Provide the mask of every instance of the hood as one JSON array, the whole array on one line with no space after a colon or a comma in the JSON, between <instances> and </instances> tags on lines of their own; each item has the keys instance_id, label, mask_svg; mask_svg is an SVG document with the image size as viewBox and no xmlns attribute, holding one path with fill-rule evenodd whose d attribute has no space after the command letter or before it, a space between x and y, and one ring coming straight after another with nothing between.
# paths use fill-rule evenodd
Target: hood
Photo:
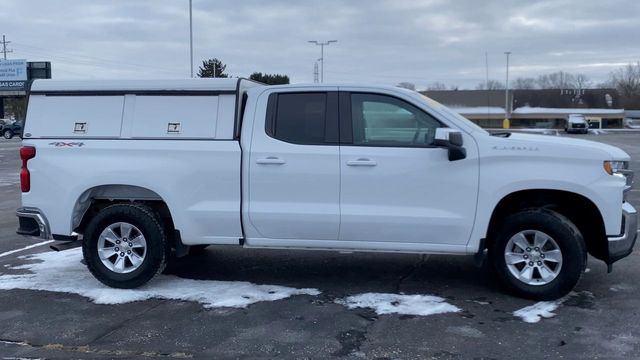
<instances>
[{"instance_id":1,"label":"hood","mask_svg":"<svg viewBox=\"0 0 640 360\"><path fill-rule=\"evenodd\" d=\"M598 142L579 139L555 136L532 134L513 133L507 138L500 138L504 140L503 145L530 145L548 146L552 148L563 147L574 149L580 151L580 148L585 151L585 155L589 156L594 150L602 152L605 157L603 160L629 160L630 156L624 151L617 147ZM562 153L557 154L562 156Z\"/></svg>"}]
</instances>

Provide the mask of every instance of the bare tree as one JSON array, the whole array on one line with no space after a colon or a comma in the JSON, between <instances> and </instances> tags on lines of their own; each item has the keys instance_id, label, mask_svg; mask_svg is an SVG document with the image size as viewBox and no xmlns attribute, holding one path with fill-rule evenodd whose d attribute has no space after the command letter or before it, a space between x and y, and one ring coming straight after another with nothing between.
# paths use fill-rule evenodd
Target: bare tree
<instances>
[{"instance_id":1,"label":"bare tree","mask_svg":"<svg viewBox=\"0 0 640 360\"><path fill-rule=\"evenodd\" d=\"M414 83L408 82L401 82L396 85L398 87L407 89L415 91L416 89L416 87Z\"/></svg>"},{"instance_id":2,"label":"bare tree","mask_svg":"<svg viewBox=\"0 0 640 360\"><path fill-rule=\"evenodd\" d=\"M610 74L609 83L611 85L617 89L621 96L629 98L631 97L640 96L640 61L635 64L631 63L615 71Z\"/></svg>"},{"instance_id":3,"label":"bare tree","mask_svg":"<svg viewBox=\"0 0 640 360\"><path fill-rule=\"evenodd\" d=\"M545 74L538 76L537 81L538 87L541 89L565 89L573 86L568 85L573 82L573 75L561 71L556 73Z\"/></svg>"},{"instance_id":4,"label":"bare tree","mask_svg":"<svg viewBox=\"0 0 640 360\"><path fill-rule=\"evenodd\" d=\"M433 82L428 85L427 86L426 90L437 91L442 91L447 89L447 87L444 83L438 82Z\"/></svg>"},{"instance_id":5,"label":"bare tree","mask_svg":"<svg viewBox=\"0 0 640 360\"><path fill-rule=\"evenodd\" d=\"M592 82L587 75L579 73L580 74L577 74L573 75L573 87L576 89L583 89L591 87L593 84Z\"/></svg>"},{"instance_id":6,"label":"bare tree","mask_svg":"<svg viewBox=\"0 0 640 360\"><path fill-rule=\"evenodd\" d=\"M628 109L640 109L640 61L635 64L631 63L611 73L608 83L612 86L616 88L621 98L623 106Z\"/></svg>"},{"instance_id":7,"label":"bare tree","mask_svg":"<svg viewBox=\"0 0 640 360\"><path fill-rule=\"evenodd\" d=\"M476 87L476 90L494 90L505 89L505 85L501 82L496 80L488 80L488 82L482 81L484 82L480 82Z\"/></svg>"},{"instance_id":8,"label":"bare tree","mask_svg":"<svg viewBox=\"0 0 640 360\"><path fill-rule=\"evenodd\" d=\"M517 78L511 82L511 87L514 89L535 89L536 87L536 79L534 78L527 78L519 77L521 78Z\"/></svg>"}]
</instances>

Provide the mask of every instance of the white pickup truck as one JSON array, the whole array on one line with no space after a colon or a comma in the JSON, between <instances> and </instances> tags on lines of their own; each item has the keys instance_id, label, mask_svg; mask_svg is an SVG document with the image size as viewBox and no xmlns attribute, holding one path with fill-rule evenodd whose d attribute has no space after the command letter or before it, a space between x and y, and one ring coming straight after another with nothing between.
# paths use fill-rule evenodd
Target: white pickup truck
<instances>
[{"instance_id":1,"label":"white pickup truck","mask_svg":"<svg viewBox=\"0 0 640 360\"><path fill-rule=\"evenodd\" d=\"M490 134L445 107L415 92L393 87L310 85L267 86L239 79L196 79L167 81L75 81L35 80L30 90L21 159L22 207L18 210L19 234L59 240L82 240L86 265L98 280L111 287L132 288L146 283L163 270L168 259L208 245L233 244L247 248L300 249L474 255L480 262L486 252L504 286L523 297L553 300L574 288L586 266L587 252L610 265L631 253L637 234L637 212L624 198L633 181L627 153L615 147L583 140L512 133Z\"/></svg>"}]
</instances>

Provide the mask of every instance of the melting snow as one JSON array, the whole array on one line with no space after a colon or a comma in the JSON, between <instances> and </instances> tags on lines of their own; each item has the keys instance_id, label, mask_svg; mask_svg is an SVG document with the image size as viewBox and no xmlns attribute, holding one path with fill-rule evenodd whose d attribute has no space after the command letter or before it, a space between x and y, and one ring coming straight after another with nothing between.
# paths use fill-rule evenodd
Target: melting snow
<instances>
[{"instance_id":1,"label":"melting snow","mask_svg":"<svg viewBox=\"0 0 640 360\"><path fill-rule=\"evenodd\" d=\"M26 269L32 273L22 274L8 274L0 275L0 289L25 289L72 293L86 297L98 304L119 304L156 298L200 302L205 308L220 307L244 307L260 301L274 301L297 295L317 295L321 293L316 289L298 289L274 285L257 285L250 282L194 280L159 274L150 284L137 289L113 289L99 283L81 263L82 254L80 247L70 250L59 252L48 252L27 256L26 259L40 261L35 263L18 266L11 269Z\"/></svg>"},{"instance_id":2,"label":"melting snow","mask_svg":"<svg viewBox=\"0 0 640 360\"><path fill-rule=\"evenodd\" d=\"M372 308L378 315L395 313L399 314L428 316L429 315L462 311L458 308L445 302L444 298L427 295L404 295L384 293L364 293L335 301L350 308Z\"/></svg>"},{"instance_id":3,"label":"melting snow","mask_svg":"<svg viewBox=\"0 0 640 360\"><path fill-rule=\"evenodd\" d=\"M556 315L554 312L557 308L568 300L574 298L579 298L585 295L592 298L593 296L590 292L585 291L578 293L572 292L565 296L554 301L546 301L538 302L530 306L528 306L513 312L513 315L519 317L524 321L528 323L537 323L543 318L550 318Z\"/></svg>"},{"instance_id":4,"label":"melting snow","mask_svg":"<svg viewBox=\"0 0 640 360\"><path fill-rule=\"evenodd\" d=\"M609 288L609 290L615 292L632 290L634 289L633 287L627 284L615 284Z\"/></svg>"},{"instance_id":5,"label":"melting snow","mask_svg":"<svg viewBox=\"0 0 640 360\"><path fill-rule=\"evenodd\" d=\"M557 309L561 304L563 300L561 299L554 301L547 301L539 302L535 304L521 309L514 312L513 311L513 315L519 317L524 321L528 323L535 323L539 322L543 318L550 318L556 315L553 311Z\"/></svg>"}]
</instances>

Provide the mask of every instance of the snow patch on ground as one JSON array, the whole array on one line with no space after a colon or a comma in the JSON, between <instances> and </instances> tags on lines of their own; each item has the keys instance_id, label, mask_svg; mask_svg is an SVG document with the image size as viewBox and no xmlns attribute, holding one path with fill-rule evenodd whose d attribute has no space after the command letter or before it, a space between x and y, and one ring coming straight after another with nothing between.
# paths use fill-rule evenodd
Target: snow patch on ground
<instances>
[{"instance_id":1,"label":"snow patch on ground","mask_svg":"<svg viewBox=\"0 0 640 360\"><path fill-rule=\"evenodd\" d=\"M27 260L39 262L13 267L13 269L21 269L31 271L25 274L0 274L0 290L24 289L71 293L86 297L98 304L119 304L156 298L199 302L206 308L221 307L243 308L256 302L281 300L296 295L317 295L321 293L316 289L299 289L274 285L259 285L247 282L231 281L192 280L166 275L159 275L149 284L137 289L113 289L102 284L93 277L85 266L81 264L82 254L80 247L60 252L48 252L27 256Z\"/></svg>"},{"instance_id":2,"label":"snow patch on ground","mask_svg":"<svg viewBox=\"0 0 640 360\"><path fill-rule=\"evenodd\" d=\"M351 309L358 308L370 308L376 311L378 315L395 313L400 314L425 316L429 315L462 311L457 307L447 303L444 298L427 295L404 295L385 293L365 293L357 295L351 296L344 299L335 300L338 303L344 305Z\"/></svg>"},{"instance_id":3,"label":"snow patch on ground","mask_svg":"<svg viewBox=\"0 0 640 360\"><path fill-rule=\"evenodd\" d=\"M513 316L519 317L524 321L528 323L537 323L543 318L550 318L556 316L554 312L555 310L568 300L573 299L578 299L582 296L586 295L588 297L593 298L593 295L589 292L584 291L579 293L573 292L555 301L542 301L520 309L513 312Z\"/></svg>"},{"instance_id":4,"label":"snow patch on ground","mask_svg":"<svg viewBox=\"0 0 640 360\"><path fill-rule=\"evenodd\" d=\"M608 289L611 291L616 292L623 291L627 291L634 290L634 287L630 285L626 284L622 283L624 284L615 284Z\"/></svg>"},{"instance_id":5,"label":"snow patch on ground","mask_svg":"<svg viewBox=\"0 0 640 360\"><path fill-rule=\"evenodd\" d=\"M607 131L598 129L589 129L589 133L597 135L606 134L607 134Z\"/></svg>"},{"instance_id":6,"label":"snow patch on ground","mask_svg":"<svg viewBox=\"0 0 640 360\"><path fill-rule=\"evenodd\" d=\"M491 303L492 302L476 299L469 299L471 300L466 300L466 301L475 303L481 305L490 305Z\"/></svg>"},{"instance_id":7,"label":"snow patch on ground","mask_svg":"<svg viewBox=\"0 0 640 360\"><path fill-rule=\"evenodd\" d=\"M561 304L561 300L557 300L555 301L547 301L539 302L535 304L518 310L512 313L513 315L519 317L524 321L528 323L535 323L539 322L543 318L550 318L556 315L553 311L557 309Z\"/></svg>"}]
</instances>

